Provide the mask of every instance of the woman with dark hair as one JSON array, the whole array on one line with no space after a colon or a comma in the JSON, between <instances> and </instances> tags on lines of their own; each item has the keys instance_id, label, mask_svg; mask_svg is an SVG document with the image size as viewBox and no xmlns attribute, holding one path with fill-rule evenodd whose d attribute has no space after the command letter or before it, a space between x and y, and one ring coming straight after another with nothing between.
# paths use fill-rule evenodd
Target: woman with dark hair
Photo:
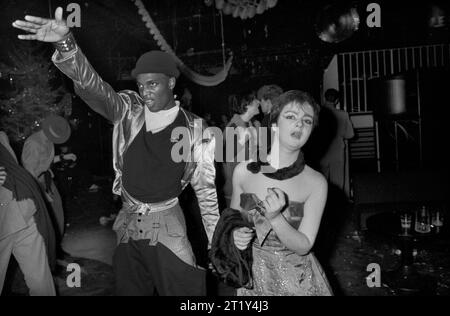
<instances>
[{"instance_id":1,"label":"woman with dark hair","mask_svg":"<svg viewBox=\"0 0 450 316\"><path fill-rule=\"evenodd\" d=\"M299 91L289 91L281 95L272 112L272 122L275 130L271 150L265 163L258 160L242 162L236 167L233 176L233 188L231 208L240 210L243 216L254 225L254 229L243 227L233 230L234 245L240 250L244 250L251 246L253 259L252 268L253 285L238 289L238 295L250 295L254 296L267 295L332 295L331 288L315 256L310 252L315 242L327 196L327 182L322 175L305 164L301 149L308 140L318 118L319 106L309 94Z\"/></svg>"}]
</instances>

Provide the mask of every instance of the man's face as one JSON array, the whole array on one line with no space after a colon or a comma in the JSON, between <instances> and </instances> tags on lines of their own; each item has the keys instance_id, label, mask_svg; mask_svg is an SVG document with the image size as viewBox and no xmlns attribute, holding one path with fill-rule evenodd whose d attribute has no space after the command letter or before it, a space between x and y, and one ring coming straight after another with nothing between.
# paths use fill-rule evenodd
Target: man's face
<instances>
[{"instance_id":1,"label":"man's face","mask_svg":"<svg viewBox=\"0 0 450 316\"><path fill-rule=\"evenodd\" d=\"M166 110L171 108L175 105L174 100L173 93L173 89L175 86L175 78L171 78L164 74L147 73L145 74L139 74L136 78L140 96L142 97L148 109L152 112L157 112L162 110Z\"/></svg>"},{"instance_id":2,"label":"man's face","mask_svg":"<svg viewBox=\"0 0 450 316\"><path fill-rule=\"evenodd\" d=\"M271 111L272 105L271 101L269 100L262 99L260 102L262 112L265 114L269 113Z\"/></svg>"}]
</instances>

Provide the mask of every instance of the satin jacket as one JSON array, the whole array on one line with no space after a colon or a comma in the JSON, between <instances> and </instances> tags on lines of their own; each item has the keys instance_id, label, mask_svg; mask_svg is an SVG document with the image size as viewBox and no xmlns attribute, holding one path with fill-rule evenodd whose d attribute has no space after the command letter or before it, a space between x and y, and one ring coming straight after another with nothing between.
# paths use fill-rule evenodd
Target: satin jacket
<instances>
[{"instance_id":1,"label":"satin jacket","mask_svg":"<svg viewBox=\"0 0 450 316\"><path fill-rule=\"evenodd\" d=\"M114 124L113 135L113 165L116 177L113 186L113 194L122 195L122 174L124 153L137 135L145 123L145 113L143 100L135 91L127 90L117 92L96 73L78 46L68 56L64 57L57 51L52 55L52 60L55 65L59 69L74 82L75 91L91 108ZM210 245L215 227L219 218L217 195L215 184L215 169L214 162L215 140L209 129L204 130L205 124L203 120L191 113L180 108L186 118L190 143L190 151L187 155L185 170L181 182L183 190L190 182L196 194L203 222Z\"/></svg>"}]
</instances>

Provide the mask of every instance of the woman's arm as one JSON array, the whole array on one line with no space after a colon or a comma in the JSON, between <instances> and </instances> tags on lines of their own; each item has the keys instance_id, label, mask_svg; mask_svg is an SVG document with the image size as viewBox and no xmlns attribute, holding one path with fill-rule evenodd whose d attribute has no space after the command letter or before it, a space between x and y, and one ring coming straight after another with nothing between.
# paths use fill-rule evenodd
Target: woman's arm
<instances>
[{"instance_id":1,"label":"woman's arm","mask_svg":"<svg viewBox=\"0 0 450 316\"><path fill-rule=\"evenodd\" d=\"M234 169L232 177L232 196L230 204L230 207L237 210L241 210L240 203L240 196L243 191L241 185L241 179L243 178L245 169L244 171L243 167L244 165L243 163L239 163Z\"/></svg>"},{"instance_id":2,"label":"woman's arm","mask_svg":"<svg viewBox=\"0 0 450 316\"><path fill-rule=\"evenodd\" d=\"M310 196L307 199L304 206L304 216L298 230L294 229L287 221L284 216L278 215L269 220L275 232L282 243L289 249L300 255L305 255L310 251L314 244L320 224L327 196L327 183L324 177L320 175L314 180Z\"/></svg>"}]
</instances>

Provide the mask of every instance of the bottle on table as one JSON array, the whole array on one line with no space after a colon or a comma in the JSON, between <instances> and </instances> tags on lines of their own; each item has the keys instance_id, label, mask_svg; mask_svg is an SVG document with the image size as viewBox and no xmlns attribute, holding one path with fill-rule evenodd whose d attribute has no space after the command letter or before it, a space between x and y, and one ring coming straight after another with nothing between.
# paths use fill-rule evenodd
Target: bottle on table
<instances>
[{"instance_id":1,"label":"bottle on table","mask_svg":"<svg viewBox=\"0 0 450 316\"><path fill-rule=\"evenodd\" d=\"M416 232L421 233L431 233L430 217L428 212L425 206L422 206L421 210L420 211L416 213L415 230Z\"/></svg>"},{"instance_id":2,"label":"bottle on table","mask_svg":"<svg viewBox=\"0 0 450 316\"><path fill-rule=\"evenodd\" d=\"M436 233L440 233L440 230L443 225L443 218L442 214L441 214L438 209L433 215L432 220L432 225L435 229Z\"/></svg>"}]
</instances>

